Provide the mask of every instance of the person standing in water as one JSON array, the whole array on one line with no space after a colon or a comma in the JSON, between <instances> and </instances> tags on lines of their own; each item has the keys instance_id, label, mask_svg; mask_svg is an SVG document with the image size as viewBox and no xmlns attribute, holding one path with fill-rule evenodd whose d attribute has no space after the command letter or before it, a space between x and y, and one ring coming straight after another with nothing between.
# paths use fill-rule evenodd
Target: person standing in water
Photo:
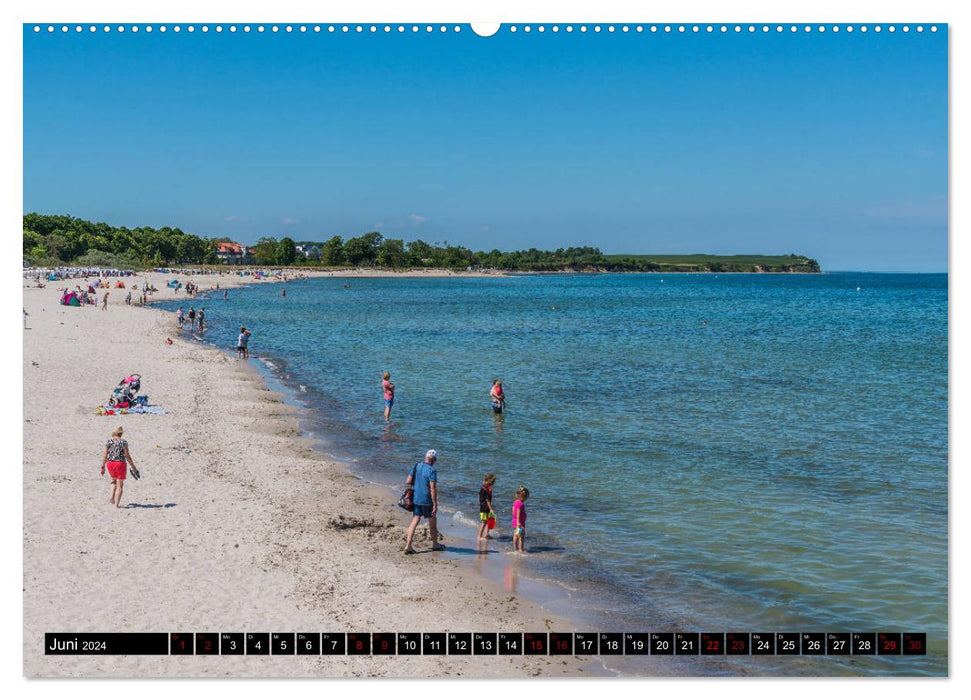
<instances>
[{"instance_id":1,"label":"person standing in water","mask_svg":"<svg viewBox=\"0 0 971 700\"><path fill-rule=\"evenodd\" d=\"M384 401L385 405L384 412L384 416L385 422L390 422L390 415L392 407L393 407L395 386L390 380L390 373L386 371L383 374L382 385L384 396Z\"/></svg>"},{"instance_id":2,"label":"person standing in water","mask_svg":"<svg viewBox=\"0 0 971 700\"><path fill-rule=\"evenodd\" d=\"M190 307L188 314L188 318L190 322L190 330L193 331L195 330L195 325L196 313L193 307Z\"/></svg>"},{"instance_id":3,"label":"person standing in water","mask_svg":"<svg viewBox=\"0 0 971 700\"><path fill-rule=\"evenodd\" d=\"M478 495L480 518L480 528L478 534L478 540L489 539L489 533L488 523L491 518L495 518L492 502L492 490L496 480L496 475L492 473L485 475Z\"/></svg>"},{"instance_id":4,"label":"person standing in water","mask_svg":"<svg viewBox=\"0 0 971 700\"><path fill-rule=\"evenodd\" d=\"M500 379L494 379L492 387L490 391L490 400L491 400L494 413L502 413L505 403L505 398Z\"/></svg>"},{"instance_id":5,"label":"person standing in water","mask_svg":"<svg viewBox=\"0 0 971 700\"><path fill-rule=\"evenodd\" d=\"M513 516L512 520L513 532L513 543L515 550L521 553L525 552L525 534L526 515L525 502L530 496L529 490L524 486L520 486L516 493L516 498L513 504L512 512Z\"/></svg>"},{"instance_id":6,"label":"person standing in water","mask_svg":"<svg viewBox=\"0 0 971 700\"><path fill-rule=\"evenodd\" d=\"M241 326L237 344L238 359L248 359L248 340L251 332L244 327L246 326Z\"/></svg>"},{"instance_id":7,"label":"person standing in water","mask_svg":"<svg viewBox=\"0 0 971 700\"><path fill-rule=\"evenodd\" d=\"M205 327L205 316L204 309L200 308L198 315L198 327L200 333L204 331Z\"/></svg>"}]
</instances>

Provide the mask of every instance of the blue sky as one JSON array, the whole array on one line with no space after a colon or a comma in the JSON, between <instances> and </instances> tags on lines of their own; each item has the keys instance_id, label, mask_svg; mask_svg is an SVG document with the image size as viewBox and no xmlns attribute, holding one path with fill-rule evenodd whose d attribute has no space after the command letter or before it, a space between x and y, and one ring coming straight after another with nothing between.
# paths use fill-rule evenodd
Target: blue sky
<instances>
[{"instance_id":1,"label":"blue sky","mask_svg":"<svg viewBox=\"0 0 971 700\"><path fill-rule=\"evenodd\" d=\"M609 253L801 253L817 258L825 269L944 271L947 265L947 29L933 33L681 33L507 32L485 39L469 31L440 33L201 33L36 33L24 27L24 212L65 213L118 225L171 225L202 236L228 236L248 244L265 235L317 240L378 230L388 237L452 242L477 249L595 245Z\"/></svg>"}]
</instances>

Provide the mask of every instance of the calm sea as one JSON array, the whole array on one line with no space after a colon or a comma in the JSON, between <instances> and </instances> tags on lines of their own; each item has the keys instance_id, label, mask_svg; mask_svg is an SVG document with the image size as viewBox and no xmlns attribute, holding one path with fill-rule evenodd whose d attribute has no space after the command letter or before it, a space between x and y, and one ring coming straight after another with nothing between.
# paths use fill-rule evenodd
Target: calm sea
<instances>
[{"instance_id":1,"label":"calm sea","mask_svg":"<svg viewBox=\"0 0 971 700\"><path fill-rule=\"evenodd\" d=\"M201 300L211 327L204 341L231 349L241 323L253 329L251 348L310 411L310 428L325 450L369 480L396 486L428 447L439 450L442 504L471 537L478 522L476 493L484 472L498 473L494 502L507 535L514 490L521 484L529 487L529 553L519 572L563 587L579 616L606 630L925 632L929 654L925 657L736 658L683 666L681 673L854 674L947 674L948 377L947 275L837 273L820 275L576 275L467 279L319 279L288 284L255 286ZM397 388L391 426L384 425L380 377L388 369ZM487 397L493 378L501 378L509 402L505 414L494 417Z\"/></svg>"}]
</instances>

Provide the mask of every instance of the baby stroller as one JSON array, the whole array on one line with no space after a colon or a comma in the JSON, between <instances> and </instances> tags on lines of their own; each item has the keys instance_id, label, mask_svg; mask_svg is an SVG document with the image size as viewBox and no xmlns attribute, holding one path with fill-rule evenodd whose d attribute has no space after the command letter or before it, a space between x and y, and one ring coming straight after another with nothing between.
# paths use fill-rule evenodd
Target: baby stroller
<instances>
[{"instance_id":1,"label":"baby stroller","mask_svg":"<svg viewBox=\"0 0 971 700\"><path fill-rule=\"evenodd\" d=\"M136 402L136 395L140 387L140 374L132 374L122 379L114 390L112 395L109 399L108 405L112 407L129 407Z\"/></svg>"}]
</instances>

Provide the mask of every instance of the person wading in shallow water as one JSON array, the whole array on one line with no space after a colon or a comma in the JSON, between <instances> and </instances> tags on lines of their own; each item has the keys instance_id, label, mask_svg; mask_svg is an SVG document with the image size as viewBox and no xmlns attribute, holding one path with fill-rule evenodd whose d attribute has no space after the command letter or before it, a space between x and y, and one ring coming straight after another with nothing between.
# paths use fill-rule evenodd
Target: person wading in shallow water
<instances>
[{"instance_id":1,"label":"person wading in shallow water","mask_svg":"<svg viewBox=\"0 0 971 700\"><path fill-rule=\"evenodd\" d=\"M494 413L502 413L505 406L505 396L500 379L493 379L493 385L490 391L490 400L491 400Z\"/></svg>"},{"instance_id":2,"label":"person wading in shallow water","mask_svg":"<svg viewBox=\"0 0 971 700\"><path fill-rule=\"evenodd\" d=\"M422 517L428 520L430 536L433 544L432 551L441 551L446 548L438 542L439 533L437 527L437 502L438 498L437 483L437 471L434 466L437 461L437 451L428 449L423 462L418 462L406 482L414 488L413 507L413 519L407 530L405 554L415 554L412 544L415 531Z\"/></svg>"},{"instance_id":3,"label":"person wading in shallow water","mask_svg":"<svg viewBox=\"0 0 971 700\"><path fill-rule=\"evenodd\" d=\"M390 380L390 373L386 371L383 373L382 386L384 394L384 401L385 405L384 412L384 416L385 422L389 422L391 410L393 406L395 386Z\"/></svg>"},{"instance_id":4,"label":"person wading in shallow water","mask_svg":"<svg viewBox=\"0 0 971 700\"><path fill-rule=\"evenodd\" d=\"M248 359L248 341L251 333L245 326L241 326L237 344L238 359Z\"/></svg>"}]
</instances>

